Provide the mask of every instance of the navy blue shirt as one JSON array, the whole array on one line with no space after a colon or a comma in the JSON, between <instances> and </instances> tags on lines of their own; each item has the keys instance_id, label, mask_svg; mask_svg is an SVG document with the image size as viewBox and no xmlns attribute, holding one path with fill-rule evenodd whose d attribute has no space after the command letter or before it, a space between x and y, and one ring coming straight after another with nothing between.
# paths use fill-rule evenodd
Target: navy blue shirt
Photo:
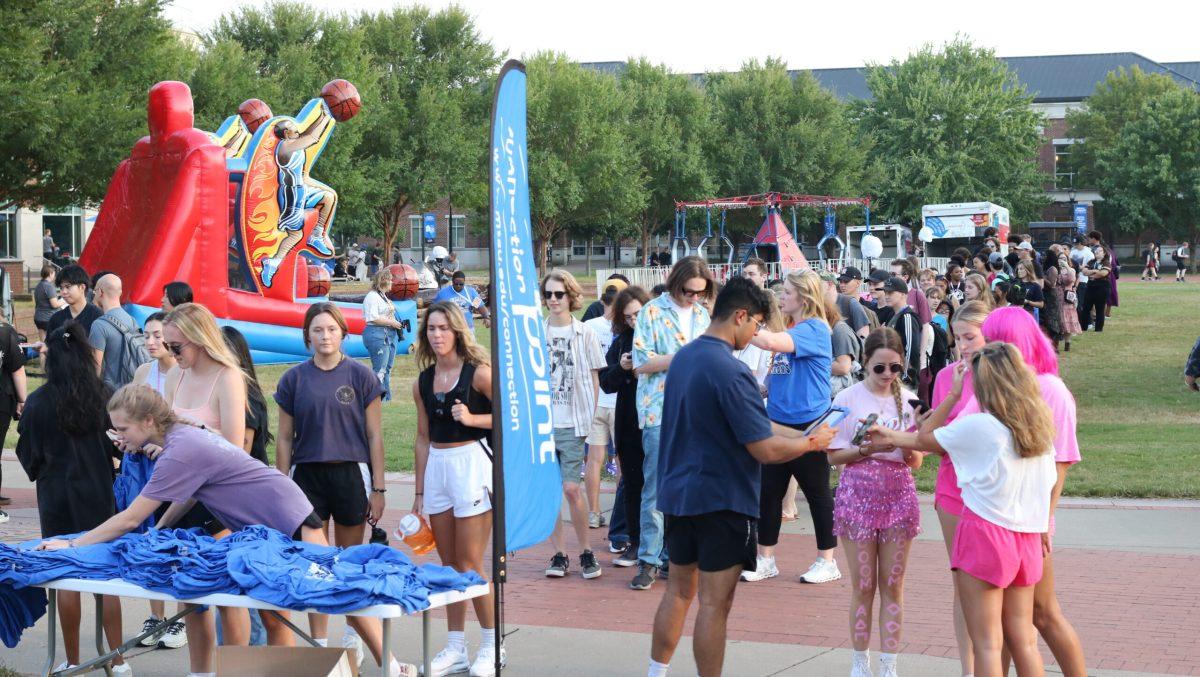
<instances>
[{"instance_id":1,"label":"navy blue shirt","mask_svg":"<svg viewBox=\"0 0 1200 677\"><path fill-rule=\"evenodd\" d=\"M754 517L759 515L760 465L744 445L772 437L771 425L762 402L758 384L748 366L733 357L731 344L708 335L702 335L680 349L673 360L665 388L660 443L658 477L658 510L676 516L696 515L727 510Z\"/></svg>"},{"instance_id":2,"label":"navy blue shirt","mask_svg":"<svg viewBox=\"0 0 1200 677\"><path fill-rule=\"evenodd\" d=\"M829 380L831 375L832 351L831 329L823 320L809 318L787 330L794 343L794 352L775 354L768 379L768 411L771 420L781 423L796 425L814 421L830 407L831 391Z\"/></svg>"}]
</instances>

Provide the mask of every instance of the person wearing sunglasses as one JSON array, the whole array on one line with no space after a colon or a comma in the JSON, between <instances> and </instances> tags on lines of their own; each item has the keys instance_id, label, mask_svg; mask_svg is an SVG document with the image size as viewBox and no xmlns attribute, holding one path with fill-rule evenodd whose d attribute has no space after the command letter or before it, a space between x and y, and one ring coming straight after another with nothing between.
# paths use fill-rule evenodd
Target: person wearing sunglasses
<instances>
[{"instance_id":1,"label":"person wearing sunglasses","mask_svg":"<svg viewBox=\"0 0 1200 677\"><path fill-rule=\"evenodd\" d=\"M640 507L639 571L629 585L633 590L649 590L665 562L663 544L663 516L657 508L658 467L664 391L668 370L679 349L706 331L711 320L702 302L712 293L716 281L707 265L699 257L689 256L675 263L667 277L666 292L643 306L634 329L632 361L635 373L638 377L637 394L639 423L642 430L644 458L644 481Z\"/></svg>"},{"instance_id":2,"label":"person wearing sunglasses","mask_svg":"<svg viewBox=\"0 0 1200 677\"><path fill-rule=\"evenodd\" d=\"M829 449L829 463L843 466L835 501L834 532L840 538L851 566L851 591L849 633L853 650L852 677L871 677L869 650L876 589L880 595L880 675L895 676L897 655L902 644L904 575L912 540L920 533L920 512L912 472L921 465L922 453L889 446L856 441L856 432L867 418L874 415L878 424L896 430L910 430L916 425L916 414L911 403L917 396L901 385L903 343L897 333L886 326L872 330L864 344L865 379L838 393L833 405L847 408L848 414L839 425L837 435ZM885 579L876 575L881 569L890 573Z\"/></svg>"},{"instance_id":3,"label":"person wearing sunglasses","mask_svg":"<svg viewBox=\"0 0 1200 677\"><path fill-rule=\"evenodd\" d=\"M637 565L640 540L640 509L644 478L643 470L644 456L641 431L638 426L637 407L637 377L633 370L632 356L635 326L642 307L651 300L645 290L637 286L630 286L619 293L613 303L611 331L615 335L606 355L606 368L600 372L600 385L603 392L615 394L614 417L614 442L621 471L622 497L626 516L627 530L625 546L613 561L614 566L629 567Z\"/></svg>"},{"instance_id":4,"label":"person wearing sunglasses","mask_svg":"<svg viewBox=\"0 0 1200 677\"><path fill-rule=\"evenodd\" d=\"M59 296L66 305L51 316L46 325L46 335L72 320L81 324L86 332L90 332L92 323L103 315L102 311L88 301L88 291L91 285L90 277L82 267L77 265L69 265L58 272L57 279Z\"/></svg>"},{"instance_id":5,"label":"person wearing sunglasses","mask_svg":"<svg viewBox=\"0 0 1200 677\"><path fill-rule=\"evenodd\" d=\"M600 577L602 571L591 548L588 521L588 508L581 482L587 454L585 440L591 429L599 390L599 370L606 365L598 340L592 329L571 315L582 307L582 290L575 278L565 270L553 269L543 278L540 286L544 302L549 312L544 326L550 377L554 444L558 455L564 495L580 550L579 562L582 578L589 579ZM551 539L556 551L544 574L554 579L568 575L570 561L565 552L565 535L561 520L556 520Z\"/></svg>"}]
</instances>

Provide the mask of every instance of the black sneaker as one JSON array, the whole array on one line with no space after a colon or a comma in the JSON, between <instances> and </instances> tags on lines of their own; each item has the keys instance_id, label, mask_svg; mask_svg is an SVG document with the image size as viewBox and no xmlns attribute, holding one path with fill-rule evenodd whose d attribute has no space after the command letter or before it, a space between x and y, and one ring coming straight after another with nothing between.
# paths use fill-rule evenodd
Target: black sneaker
<instances>
[{"instance_id":1,"label":"black sneaker","mask_svg":"<svg viewBox=\"0 0 1200 677\"><path fill-rule=\"evenodd\" d=\"M659 572L659 568L643 562L638 563L638 573L633 579L629 585L630 588L636 590L645 590L650 589Z\"/></svg>"},{"instance_id":2,"label":"black sneaker","mask_svg":"<svg viewBox=\"0 0 1200 677\"><path fill-rule=\"evenodd\" d=\"M11 519L7 512L0 510L0 524L6 523Z\"/></svg>"},{"instance_id":3,"label":"black sneaker","mask_svg":"<svg viewBox=\"0 0 1200 677\"><path fill-rule=\"evenodd\" d=\"M609 552L615 554L620 554L628 547L629 543L628 541L611 540L609 543Z\"/></svg>"},{"instance_id":4,"label":"black sneaker","mask_svg":"<svg viewBox=\"0 0 1200 677\"><path fill-rule=\"evenodd\" d=\"M634 544L628 544L622 552L613 561L613 565L619 567L630 567L635 566L638 562L638 546Z\"/></svg>"},{"instance_id":5,"label":"black sneaker","mask_svg":"<svg viewBox=\"0 0 1200 677\"><path fill-rule=\"evenodd\" d=\"M585 550L580 556L580 562L581 574L584 579L591 579L600 577L602 573L601 567L599 565L594 554L591 550Z\"/></svg>"},{"instance_id":6,"label":"black sneaker","mask_svg":"<svg viewBox=\"0 0 1200 677\"><path fill-rule=\"evenodd\" d=\"M558 552L553 557L550 565L544 572L547 577L556 577L561 578L567 575L569 568L569 559L564 553Z\"/></svg>"}]
</instances>

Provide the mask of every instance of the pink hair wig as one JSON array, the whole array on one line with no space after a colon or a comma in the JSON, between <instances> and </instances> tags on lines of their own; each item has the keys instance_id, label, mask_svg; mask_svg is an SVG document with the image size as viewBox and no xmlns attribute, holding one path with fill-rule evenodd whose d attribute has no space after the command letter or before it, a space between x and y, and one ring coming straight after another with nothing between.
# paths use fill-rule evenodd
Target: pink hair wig
<instances>
[{"instance_id":1,"label":"pink hair wig","mask_svg":"<svg viewBox=\"0 0 1200 677\"><path fill-rule=\"evenodd\" d=\"M1011 306L997 309L990 313L982 326L983 334L988 341L999 341L1013 344L1019 351L1026 362L1038 374L1059 374L1057 357L1052 344L1039 327L1032 314L1023 308Z\"/></svg>"}]
</instances>

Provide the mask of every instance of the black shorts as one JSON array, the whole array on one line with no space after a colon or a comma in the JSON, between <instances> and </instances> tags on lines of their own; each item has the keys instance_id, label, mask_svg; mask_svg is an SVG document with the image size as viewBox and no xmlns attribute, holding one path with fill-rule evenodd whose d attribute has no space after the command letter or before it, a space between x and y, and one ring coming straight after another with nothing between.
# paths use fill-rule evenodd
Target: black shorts
<instances>
[{"instance_id":1,"label":"black shorts","mask_svg":"<svg viewBox=\"0 0 1200 677\"><path fill-rule=\"evenodd\" d=\"M665 546L672 564L687 565L698 563L700 571L712 572L723 571L738 565L748 571L755 570L757 562L757 519L732 511L720 511L701 515L681 516L665 515Z\"/></svg>"},{"instance_id":2,"label":"black shorts","mask_svg":"<svg viewBox=\"0 0 1200 677\"><path fill-rule=\"evenodd\" d=\"M313 506L316 514L324 521L332 518L335 523L345 526L359 526L366 521L368 510L368 498L363 473L358 463L350 462L332 463L304 463L293 466L292 479L299 486Z\"/></svg>"},{"instance_id":3,"label":"black shorts","mask_svg":"<svg viewBox=\"0 0 1200 677\"><path fill-rule=\"evenodd\" d=\"M292 536L293 541L302 541L303 528L307 527L319 530L323 530L324 526L324 521L314 512L310 513L296 530Z\"/></svg>"},{"instance_id":4,"label":"black shorts","mask_svg":"<svg viewBox=\"0 0 1200 677\"><path fill-rule=\"evenodd\" d=\"M35 318L34 322L37 329L44 331L48 330L49 323L49 319L43 320L39 320Z\"/></svg>"},{"instance_id":5,"label":"black shorts","mask_svg":"<svg viewBox=\"0 0 1200 677\"><path fill-rule=\"evenodd\" d=\"M170 527L181 529L201 528L207 534L211 536L223 531L227 528L198 500L192 507ZM172 503L163 503L155 512L155 524L160 520Z\"/></svg>"}]
</instances>

